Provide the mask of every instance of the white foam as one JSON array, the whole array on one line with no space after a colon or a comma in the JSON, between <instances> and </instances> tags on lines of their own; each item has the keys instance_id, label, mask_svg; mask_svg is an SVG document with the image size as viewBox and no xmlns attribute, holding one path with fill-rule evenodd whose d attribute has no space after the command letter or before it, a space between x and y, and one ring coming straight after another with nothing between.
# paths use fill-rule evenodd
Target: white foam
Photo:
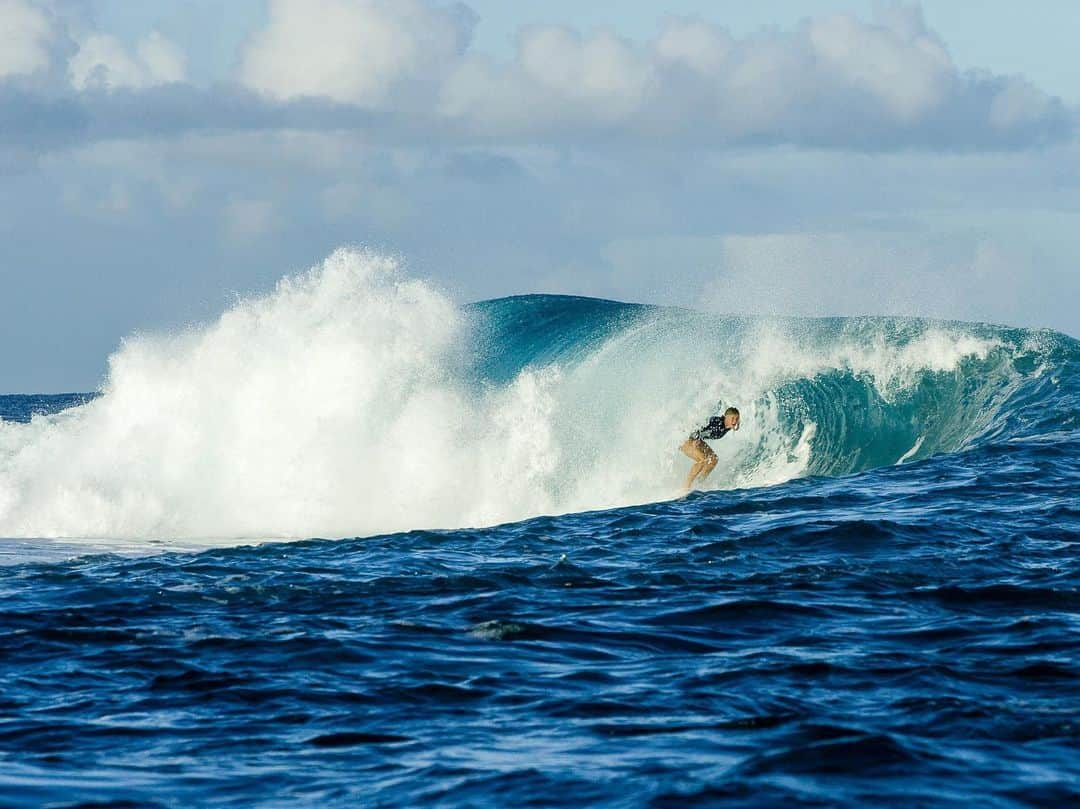
<instances>
[{"instance_id":1,"label":"white foam","mask_svg":"<svg viewBox=\"0 0 1080 809\"><path fill-rule=\"evenodd\" d=\"M913 457L919 450L922 446L925 440L925 435L920 435L912 447L908 450L896 461L896 465L900 465Z\"/></svg>"}]
</instances>

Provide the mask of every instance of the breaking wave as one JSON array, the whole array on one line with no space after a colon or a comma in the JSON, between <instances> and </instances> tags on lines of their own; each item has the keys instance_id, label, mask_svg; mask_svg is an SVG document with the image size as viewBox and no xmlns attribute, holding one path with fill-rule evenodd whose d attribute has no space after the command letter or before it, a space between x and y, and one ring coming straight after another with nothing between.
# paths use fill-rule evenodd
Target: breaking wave
<instances>
[{"instance_id":1,"label":"breaking wave","mask_svg":"<svg viewBox=\"0 0 1080 809\"><path fill-rule=\"evenodd\" d=\"M373 534L411 529L491 525L544 513L576 512L676 497L689 462L676 448L723 401L741 408L744 428L714 445L721 461L706 485L721 488L769 485L808 475L841 475L1012 440L1034 440L1076 427L1078 342L1060 334L971 324L888 318L798 319L736 317L567 296L524 295L459 307L431 285L407 277L392 258L341 249L307 273L283 279L270 294L237 302L216 321L178 334L128 337L111 358L101 394L84 404L22 423L0 420L0 537L192 539L209 541Z\"/></svg>"}]
</instances>

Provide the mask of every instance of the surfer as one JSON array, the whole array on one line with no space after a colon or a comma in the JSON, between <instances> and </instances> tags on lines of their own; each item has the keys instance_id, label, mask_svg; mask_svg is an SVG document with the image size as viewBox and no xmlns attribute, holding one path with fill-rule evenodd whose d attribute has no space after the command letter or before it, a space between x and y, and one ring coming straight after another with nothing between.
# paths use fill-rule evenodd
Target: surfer
<instances>
[{"instance_id":1,"label":"surfer","mask_svg":"<svg viewBox=\"0 0 1080 809\"><path fill-rule=\"evenodd\" d=\"M716 466L717 456L705 440L717 440L733 430L738 431L740 423L740 415L737 408L728 407L722 416L712 416L706 425L692 432L680 448L682 452L694 461L685 483L685 491L689 491L695 480L699 477L704 480Z\"/></svg>"}]
</instances>

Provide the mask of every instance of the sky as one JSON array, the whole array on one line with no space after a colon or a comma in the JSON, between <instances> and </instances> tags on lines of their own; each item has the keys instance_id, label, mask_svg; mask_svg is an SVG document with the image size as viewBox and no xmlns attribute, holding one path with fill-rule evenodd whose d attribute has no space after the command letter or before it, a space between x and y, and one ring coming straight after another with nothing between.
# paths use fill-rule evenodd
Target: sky
<instances>
[{"instance_id":1,"label":"sky","mask_svg":"<svg viewBox=\"0 0 1080 809\"><path fill-rule=\"evenodd\" d=\"M461 302L527 292L555 292L687 306L711 311L805 316L888 314L964 319L1080 333L1080 168L1078 63L1071 34L1080 27L1080 3L1046 1L1034 15L1013 2L703 1L638 2L362 0L0 0L0 393L92 390L101 385L108 355L131 333L176 329L215 317L238 296L257 293L348 243L399 255L412 275L430 280Z\"/></svg>"}]
</instances>

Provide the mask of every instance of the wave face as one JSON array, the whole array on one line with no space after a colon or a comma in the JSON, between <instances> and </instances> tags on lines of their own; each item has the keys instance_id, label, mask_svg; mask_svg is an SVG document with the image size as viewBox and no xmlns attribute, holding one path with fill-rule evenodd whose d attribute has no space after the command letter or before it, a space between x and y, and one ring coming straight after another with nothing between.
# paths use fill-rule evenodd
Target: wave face
<instances>
[{"instance_id":1,"label":"wave face","mask_svg":"<svg viewBox=\"0 0 1080 809\"><path fill-rule=\"evenodd\" d=\"M372 534L410 529L491 525L541 514L578 512L668 499L676 495L689 463L676 447L721 402L741 408L744 428L714 445L721 460L707 486L721 488L760 487L810 475L842 475L1005 442L1041 440L1077 428L1079 343L1060 334L968 324L882 318L804 320L713 316L684 310L561 296L518 296L459 307L430 285L405 277L393 259L342 249L308 273L283 280L266 296L239 301L213 323L177 334L132 336L113 354L101 394L85 404L24 422L0 421L0 536L222 541Z\"/></svg>"}]
</instances>

